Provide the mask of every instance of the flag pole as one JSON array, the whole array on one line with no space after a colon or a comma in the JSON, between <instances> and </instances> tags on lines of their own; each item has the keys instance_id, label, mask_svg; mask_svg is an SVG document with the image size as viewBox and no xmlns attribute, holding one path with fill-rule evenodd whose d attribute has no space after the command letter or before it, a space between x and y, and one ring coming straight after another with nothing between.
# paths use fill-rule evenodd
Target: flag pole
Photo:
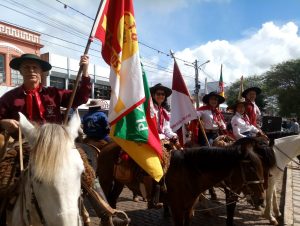
<instances>
[{"instance_id":1,"label":"flag pole","mask_svg":"<svg viewBox=\"0 0 300 226\"><path fill-rule=\"evenodd\" d=\"M243 85L243 74L240 79L240 87L238 96L238 100L240 100L242 98L242 94L244 90Z\"/></svg>"},{"instance_id":2,"label":"flag pole","mask_svg":"<svg viewBox=\"0 0 300 226\"><path fill-rule=\"evenodd\" d=\"M72 92L68 106L65 113L64 124L67 124L68 120L68 115L69 113L74 100L75 95L78 87L79 81L80 80L83 69L83 68L84 67L80 66L78 71L74 86ZM100 16L101 15L104 9L105 4L103 4L105 0L101 0L93 25L91 32L84 51L84 55L88 54L89 49L91 44L93 41L94 35L92 35L96 32L94 31L96 22L97 22L97 19L101 19L98 17L100 12L101 12Z\"/></svg>"},{"instance_id":3,"label":"flag pole","mask_svg":"<svg viewBox=\"0 0 300 226\"><path fill-rule=\"evenodd\" d=\"M206 133L201 120L198 116L198 120L201 131L205 139L207 146L211 147L210 146ZM171 56L174 60L175 63L176 61L176 60L174 56L174 53L171 49L170 52Z\"/></svg>"}]
</instances>

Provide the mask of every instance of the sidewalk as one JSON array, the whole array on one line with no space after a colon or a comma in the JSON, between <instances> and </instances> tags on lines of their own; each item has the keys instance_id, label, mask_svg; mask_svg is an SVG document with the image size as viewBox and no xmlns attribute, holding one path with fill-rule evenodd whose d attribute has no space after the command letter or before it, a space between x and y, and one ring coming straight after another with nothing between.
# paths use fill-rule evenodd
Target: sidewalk
<instances>
[{"instance_id":1,"label":"sidewalk","mask_svg":"<svg viewBox=\"0 0 300 226\"><path fill-rule=\"evenodd\" d=\"M285 198L284 215L284 225L287 225L300 226L300 168L293 162L292 162L288 165L287 169L286 184ZM295 161L297 161L296 158Z\"/></svg>"}]
</instances>

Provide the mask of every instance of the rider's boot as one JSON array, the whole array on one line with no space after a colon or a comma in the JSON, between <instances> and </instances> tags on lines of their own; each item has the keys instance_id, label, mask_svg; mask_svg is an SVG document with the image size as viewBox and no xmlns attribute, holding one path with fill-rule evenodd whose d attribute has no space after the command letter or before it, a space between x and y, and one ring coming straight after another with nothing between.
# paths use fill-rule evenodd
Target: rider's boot
<instances>
[{"instance_id":1,"label":"rider's boot","mask_svg":"<svg viewBox=\"0 0 300 226\"><path fill-rule=\"evenodd\" d=\"M129 218L124 218L124 219L117 216L116 211L112 208L111 208L107 202L106 198L100 184L95 183L95 186L93 190L89 189L85 189L87 193L86 195L94 209L96 213L101 219L101 225L104 226L125 226L129 224L130 220Z\"/></svg>"}]
</instances>

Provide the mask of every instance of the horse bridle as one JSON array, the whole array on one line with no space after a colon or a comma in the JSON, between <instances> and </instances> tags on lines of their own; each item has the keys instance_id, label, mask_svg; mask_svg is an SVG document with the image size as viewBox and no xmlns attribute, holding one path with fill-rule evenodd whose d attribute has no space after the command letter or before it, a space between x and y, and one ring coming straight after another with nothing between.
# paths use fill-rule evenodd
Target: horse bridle
<instances>
[{"instance_id":1,"label":"horse bridle","mask_svg":"<svg viewBox=\"0 0 300 226\"><path fill-rule=\"evenodd\" d=\"M30 197L29 195L30 200L30 204L33 203L36 210L40 219L41 223L43 226L47 226L46 220L45 219L41 208L36 197L34 190L32 178L32 173L30 167L30 163L27 169L28 171L28 180L30 183ZM34 225L32 223L32 222L30 214L30 209L29 207L28 209L26 205L26 211L28 221L30 226ZM78 226L80 225L80 217L78 217ZM80 205L80 198L79 196L78 204ZM39 183L43 183L41 182L39 181ZM25 199L25 194L24 197ZM79 207L80 209L80 206Z\"/></svg>"},{"instance_id":2,"label":"horse bridle","mask_svg":"<svg viewBox=\"0 0 300 226\"><path fill-rule=\"evenodd\" d=\"M248 186L252 184L258 184L256 185L263 184L264 184L264 179L259 179L259 178L258 174L254 171L252 170L255 174L257 176L258 180L252 180L248 181L246 177L245 170L244 166L251 163L251 161L249 160L243 160L240 162L241 174L243 182L243 183L240 188L241 191L244 187L248 190L246 191L251 191L251 188Z\"/></svg>"}]
</instances>

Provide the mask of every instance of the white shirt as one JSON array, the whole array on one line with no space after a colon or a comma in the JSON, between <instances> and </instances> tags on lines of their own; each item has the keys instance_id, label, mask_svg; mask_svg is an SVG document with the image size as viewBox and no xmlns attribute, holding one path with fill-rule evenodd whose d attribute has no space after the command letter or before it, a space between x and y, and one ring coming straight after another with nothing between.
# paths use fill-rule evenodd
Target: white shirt
<instances>
[{"instance_id":1,"label":"white shirt","mask_svg":"<svg viewBox=\"0 0 300 226\"><path fill-rule=\"evenodd\" d=\"M239 138L247 137L241 133L249 132L255 134L259 132L259 131L255 126L251 125L249 121L245 121L240 113L236 112L234 116L233 116L231 120L231 124L233 129L233 133L236 139L241 139ZM248 118L247 114L246 117Z\"/></svg>"},{"instance_id":2,"label":"white shirt","mask_svg":"<svg viewBox=\"0 0 300 226\"><path fill-rule=\"evenodd\" d=\"M220 123L219 123L221 127L220 129L219 126L213 119L213 114L211 110L199 110L201 111L197 111L198 117L202 119L204 128L208 130L215 130L222 129L222 130L226 129L226 125L224 121L222 119Z\"/></svg>"},{"instance_id":3,"label":"white shirt","mask_svg":"<svg viewBox=\"0 0 300 226\"><path fill-rule=\"evenodd\" d=\"M165 139L169 139L175 136L177 137L177 134L173 132L170 126L170 121L164 120L163 123L162 133L159 133L159 136L160 140ZM158 109L156 105L154 105L154 113L156 117L157 123L158 128L160 126L159 124ZM169 112L168 115L170 116Z\"/></svg>"}]
</instances>

